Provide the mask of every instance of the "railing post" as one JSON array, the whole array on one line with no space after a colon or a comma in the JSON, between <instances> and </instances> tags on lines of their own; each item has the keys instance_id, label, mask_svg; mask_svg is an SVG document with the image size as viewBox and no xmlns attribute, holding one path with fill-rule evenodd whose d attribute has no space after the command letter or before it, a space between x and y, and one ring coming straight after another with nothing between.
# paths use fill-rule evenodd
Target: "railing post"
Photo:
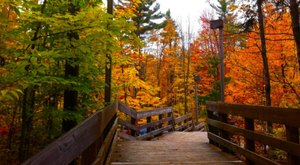
<instances>
[{"instance_id":1,"label":"railing post","mask_svg":"<svg viewBox=\"0 0 300 165\"><path fill-rule=\"evenodd\" d=\"M131 124L136 125L136 119L132 117L131 118ZM131 132L131 136L136 136L136 131L132 129L129 131Z\"/></svg>"},{"instance_id":2,"label":"railing post","mask_svg":"<svg viewBox=\"0 0 300 165\"><path fill-rule=\"evenodd\" d=\"M249 118L244 118L245 122L245 129L252 131L254 131L254 120ZM255 145L254 141L249 139L245 138L245 143L246 141L245 148L248 150L255 152ZM246 159L246 163L249 164L255 164L254 162L248 159Z\"/></svg>"},{"instance_id":3,"label":"railing post","mask_svg":"<svg viewBox=\"0 0 300 165\"><path fill-rule=\"evenodd\" d=\"M228 132L225 131L221 129L219 129L219 131L220 137L221 137L226 140L230 141L229 135ZM227 114L219 113L219 121L223 122L224 123L228 123L228 116ZM221 146L219 147L223 150L222 151L226 152L230 152L230 150L223 146Z\"/></svg>"},{"instance_id":4,"label":"railing post","mask_svg":"<svg viewBox=\"0 0 300 165\"><path fill-rule=\"evenodd\" d=\"M295 143L299 143L299 128L295 127L290 127L292 126L285 125L286 127L286 133L287 141L290 141ZM300 164L300 157L293 155L293 153L287 153L287 157L288 165L293 165Z\"/></svg>"},{"instance_id":5,"label":"railing post","mask_svg":"<svg viewBox=\"0 0 300 165\"><path fill-rule=\"evenodd\" d=\"M210 125L208 125L208 132L212 133L213 134L218 135L218 131L217 128L214 127ZM214 115L213 111L207 110L207 117L210 119L216 120L216 116ZM217 146L219 144L213 141L213 140L209 139L209 143Z\"/></svg>"},{"instance_id":6,"label":"railing post","mask_svg":"<svg viewBox=\"0 0 300 165\"><path fill-rule=\"evenodd\" d=\"M172 131L176 130L175 129L174 119L173 115L173 111L167 114L169 118L170 116L172 119L168 122L169 123L167 124L172 126Z\"/></svg>"},{"instance_id":7,"label":"railing post","mask_svg":"<svg viewBox=\"0 0 300 165\"><path fill-rule=\"evenodd\" d=\"M147 123L151 123L151 116L150 116L148 117L147 118ZM152 131L152 127L148 127L147 129L147 133L151 132Z\"/></svg>"},{"instance_id":8,"label":"railing post","mask_svg":"<svg viewBox=\"0 0 300 165\"><path fill-rule=\"evenodd\" d=\"M159 116L159 120L162 120L163 118L163 114L160 114ZM161 124L163 123L159 124L159 128L162 128L163 124Z\"/></svg>"}]
</instances>

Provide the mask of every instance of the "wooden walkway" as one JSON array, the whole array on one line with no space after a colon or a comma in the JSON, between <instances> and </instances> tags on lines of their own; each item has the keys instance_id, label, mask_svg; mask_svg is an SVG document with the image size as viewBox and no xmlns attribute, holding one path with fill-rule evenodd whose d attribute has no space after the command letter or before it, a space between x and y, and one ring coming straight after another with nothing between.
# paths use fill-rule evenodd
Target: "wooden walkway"
<instances>
[{"instance_id":1,"label":"wooden walkway","mask_svg":"<svg viewBox=\"0 0 300 165\"><path fill-rule=\"evenodd\" d=\"M173 133L166 134L150 141L128 141L118 142L116 147L112 154L111 165L134 165L145 164L149 165L164 164L213 164L217 165L234 164L245 164L239 160L235 157L227 154L223 152L218 148L208 143L207 132L171 132Z\"/></svg>"}]
</instances>

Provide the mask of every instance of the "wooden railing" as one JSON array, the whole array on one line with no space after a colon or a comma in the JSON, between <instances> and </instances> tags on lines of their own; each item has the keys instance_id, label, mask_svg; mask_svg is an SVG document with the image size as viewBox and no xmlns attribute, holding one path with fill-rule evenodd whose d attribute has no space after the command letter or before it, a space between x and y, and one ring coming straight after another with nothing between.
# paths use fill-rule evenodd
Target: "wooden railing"
<instances>
[{"instance_id":1,"label":"wooden railing","mask_svg":"<svg viewBox=\"0 0 300 165\"><path fill-rule=\"evenodd\" d=\"M181 117L174 120L171 107L147 111L137 112L124 104L119 102L116 102L106 107L102 110L95 113L77 126L53 142L44 149L26 161L21 164L26 165L46 165L69 164L72 162L76 162L76 164L86 165L95 164L105 164L110 158L112 151L117 140L118 135L122 138L130 140L140 140L152 138L166 131L173 130L183 130L187 131L192 129L192 118L190 114ZM119 110L127 115L131 118L131 123L117 118L117 110ZM130 135L122 133L122 131L117 131L118 123L122 126L130 130ZM140 119L146 119L148 123L139 126L136 122ZM158 116L158 120L152 122L152 116Z\"/></svg>"},{"instance_id":2,"label":"wooden railing","mask_svg":"<svg viewBox=\"0 0 300 165\"><path fill-rule=\"evenodd\" d=\"M249 164L264 164L268 165L273 164L278 164L278 163L263 156L255 152L255 143L256 141L269 146L285 151L287 154L287 162L291 165L296 165L300 164L300 149L299 138L300 116L300 109L280 108L260 106L255 106L232 104L228 104L213 102L208 102L207 106L208 114L208 121L207 119L209 130L208 137L211 143L217 144L228 149L244 156ZM254 130L254 121L265 121L284 125L286 132L286 139L281 139L260 133ZM227 116L225 115L239 116L244 118L244 123L245 127L243 128L226 123L226 119L219 120L220 116ZM245 147L242 147L230 141L228 134L235 135L239 135L245 137Z\"/></svg>"},{"instance_id":3,"label":"wooden railing","mask_svg":"<svg viewBox=\"0 0 300 165\"><path fill-rule=\"evenodd\" d=\"M137 112L135 110L131 109L124 104L119 102L119 110L126 115L130 117L130 122L119 119L119 124L128 132L124 134L122 129L118 134L121 137L128 140L140 140L152 138L166 131L174 130L179 131L181 130L186 131L192 130L193 126L192 115L190 114L184 115L178 118L174 119L173 112L171 107L155 109L153 110ZM147 121L146 123L141 125L137 124L139 119L143 119ZM156 116L159 120L152 121L152 118Z\"/></svg>"},{"instance_id":4,"label":"wooden railing","mask_svg":"<svg viewBox=\"0 0 300 165\"><path fill-rule=\"evenodd\" d=\"M192 116L191 114L188 114L184 115L174 119L174 125L175 131L191 131L193 128L193 121Z\"/></svg>"},{"instance_id":5,"label":"wooden railing","mask_svg":"<svg viewBox=\"0 0 300 165\"><path fill-rule=\"evenodd\" d=\"M117 137L116 135L117 125L116 110L118 105L119 104L115 103L98 112L97 112L88 118L80 124L62 136L52 143L47 147L40 152L29 159L22 164L25 165L59 165L68 164L75 161L79 164L85 165L96 164L104 164L109 158L111 154L112 147L115 143Z\"/></svg>"}]
</instances>

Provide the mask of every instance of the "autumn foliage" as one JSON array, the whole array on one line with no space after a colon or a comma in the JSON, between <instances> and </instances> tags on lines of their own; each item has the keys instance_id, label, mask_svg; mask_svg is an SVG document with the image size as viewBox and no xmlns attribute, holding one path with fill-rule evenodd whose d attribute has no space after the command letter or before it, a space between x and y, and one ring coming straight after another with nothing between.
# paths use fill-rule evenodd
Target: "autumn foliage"
<instances>
[{"instance_id":1,"label":"autumn foliage","mask_svg":"<svg viewBox=\"0 0 300 165\"><path fill-rule=\"evenodd\" d=\"M7 153L8 157L0 154L0 158L10 163L19 163L62 134L62 121L66 118L71 118L79 122L94 112L104 107L104 82L107 54L112 56L112 100L120 100L137 111L141 111L159 107L172 106L177 116L190 112L195 116L195 92L199 97L199 105L205 106L206 101L220 101L219 31L210 29L210 22L211 18L209 14L203 14L199 20L201 27L193 40L192 33L183 31L180 26L171 16L170 12L160 13L154 1L146 0L120 0L115 7L115 11L113 16L106 13L104 8L99 1L76 1L75 5L78 10L75 15L71 15L66 4L62 2L55 4L50 1L43 5L35 1L8 0L1 3L0 32L0 152ZM225 63L225 101L233 103L265 105L265 88L258 23L254 20L250 29L244 31L240 28L242 24L233 13L245 11L247 7L230 5L224 15L224 43ZM297 62L297 54L290 13L288 9L277 10L276 5L266 2L263 6L264 11L267 55L269 62L272 106L289 107L299 107L300 95L300 85L299 66ZM68 113L64 107L64 91L71 89L77 92L77 102L76 112ZM78 76L65 76L65 65L66 61L79 68ZM158 18L162 19L162 23L154 24L150 22ZM26 154L21 159L18 153L26 149ZM194 81L194 76L199 76L200 80ZM77 36L69 37L75 31ZM150 19L142 19L146 14ZM198 91L194 91L196 84Z\"/></svg>"}]
</instances>

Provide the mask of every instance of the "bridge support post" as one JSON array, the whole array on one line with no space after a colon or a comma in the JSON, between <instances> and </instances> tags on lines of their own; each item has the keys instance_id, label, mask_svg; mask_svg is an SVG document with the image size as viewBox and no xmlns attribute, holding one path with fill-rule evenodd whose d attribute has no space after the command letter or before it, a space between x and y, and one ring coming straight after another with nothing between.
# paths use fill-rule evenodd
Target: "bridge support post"
<instances>
[{"instance_id":1,"label":"bridge support post","mask_svg":"<svg viewBox=\"0 0 300 165\"><path fill-rule=\"evenodd\" d=\"M229 134L228 132L221 129L219 129L220 138L221 136L222 138L227 140L230 141ZM227 114L219 113L219 121L220 121L224 123L228 123L228 116ZM220 146L220 147L224 153L225 152L230 153L231 151L227 148L223 146Z\"/></svg>"},{"instance_id":2,"label":"bridge support post","mask_svg":"<svg viewBox=\"0 0 300 165\"><path fill-rule=\"evenodd\" d=\"M147 117L147 124L150 123L151 123L151 116ZM152 127L148 127L150 128L147 128L147 133L151 132L152 131Z\"/></svg>"},{"instance_id":3,"label":"bridge support post","mask_svg":"<svg viewBox=\"0 0 300 165\"><path fill-rule=\"evenodd\" d=\"M131 136L134 136L135 138L136 134L136 131L132 129L129 131L131 132ZM132 117L131 118L131 124L136 125L136 119Z\"/></svg>"},{"instance_id":4,"label":"bridge support post","mask_svg":"<svg viewBox=\"0 0 300 165\"><path fill-rule=\"evenodd\" d=\"M299 128L295 127L293 127L286 125L286 133L287 141L290 141L296 143L300 144L299 143ZM293 165L300 164L300 157L296 156L291 153L288 153L287 157L288 165Z\"/></svg>"},{"instance_id":5,"label":"bridge support post","mask_svg":"<svg viewBox=\"0 0 300 165\"><path fill-rule=\"evenodd\" d=\"M210 125L208 125L208 132L212 133L213 134L218 135L218 130L217 128ZM216 115L214 115L213 111L209 111L208 109L207 114L208 118L211 119L215 120L217 119ZM217 146L218 146L218 143L209 138L209 143L214 145Z\"/></svg>"},{"instance_id":6,"label":"bridge support post","mask_svg":"<svg viewBox=\"0 0 300 165\"><path fill-rule=\"evenodd\" d=\"M252 131L254 131L254 120L249 118L245 118L244 121L245 119L245 129ZM245 139L246 143L245 148L248 150L255 152L255 144L253 140L247 138ZM250 165L251 164L255 164L252 160L246 159L246 163Z\"/></svg>"}]
</instances>

